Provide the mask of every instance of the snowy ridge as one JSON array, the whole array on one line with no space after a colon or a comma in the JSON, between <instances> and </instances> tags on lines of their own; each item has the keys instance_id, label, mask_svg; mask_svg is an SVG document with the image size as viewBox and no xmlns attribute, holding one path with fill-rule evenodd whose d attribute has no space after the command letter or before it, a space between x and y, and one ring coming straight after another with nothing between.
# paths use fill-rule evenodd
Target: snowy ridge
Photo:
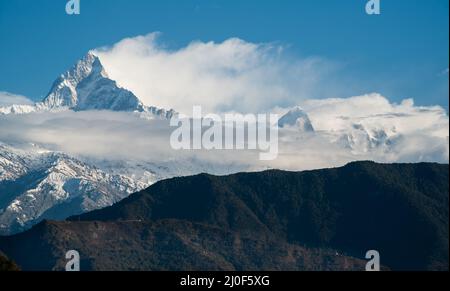
<instances>
[{"instance_id":1,"label":"snowy ridge","mask_svg":"<svg viewBox=\"0 0 450 291\"><path fill-rule=\"evenodd\" d=\"M66 131L48 140L40 141L42 147L32 144L0 144L0 235L15 233L25 230L43 219L64 219L70 216L110 205L162 179L205 172L218 175L273 168L298 170L304 159L306 167L316 167L318 160L324 166L333 166L340 161L381 158L385 162L402 161L443 161L448 163L448 114L441 108L414 108L412 101L406 101L399 105L392 105L380 95L353 98L349 101L342 99L314 100L289 109L278 121L280 132L280 163L269 164L255 163L239 153L234 160L218 159L214 156L190 155L153 155L154 148L161 145L158 141L159 126L154 134L146 127L128 135L129 127L124 127L127 134L122 138L115 129L111 130L112 137L124 141L118 149L118 158L115 154L99 155L69 150L74 156L48 150L61 148L51 142L65 137ZM6 124L17 117L1 115L28 114L47 112L96 110L121 111L140 117L139 122L152 126L152 119L170 119L176 111L146 106L132 93L111 80L98 58L92 53L88 53L83 59L56 80L46 98L35 105L12 105L0 107L0 121L5 120ZM122 155L122 151L131 152L135 144L140 146L147 145L148 151L138 151L132 155ZM12 128L13 133L7 132L5 142L20 143L14 137L15 131L22 132ZM415 110L419 110L421 115L426 114L428 122L415 118ZM79 147L79 138L67 143ZM26 139L23 143L37 143L36 139ZM371 108L386 107L382 113ZM40 132L43 136L50 129L46 127ZM84 136L86 132L80 131L77 136ZM142 135L151 140L141 139Z\"/></svg>"},{"instance_id":2,"label":"snowy ridge","mask_svg":"<svg viewBox=\"0 0 450 291\"><path fill-rule=\"evenodd\" d=\"M30 160L29 156L24 154L20 156L16 151L11 148L4 145L0 144L0 182L7 180L12 180L16 179L27 172L29 167L28 165Z\"/></svg>"},{"instance_id":3,"label":"snowy ridge","mask_svg":"<svg viewBox=\"0 0 450 291\"><path fill-rule=\"evenodd\" d=\"M110 174L77 159L61 153L40 151L20 150L0 144L0 191L2 195L0 199L0 234L10 234L24 230L45 218L63 219L71 215L109 206L133 193L149 186L155 179L149 175L147 180L139 180L118 174Z\"/></svg>"},{"instance_id":4,"label":"snowy ridge","mask_svg":"<svg viewBox=\"0 0 450 291\"><path fill-rule=\"evenodd\" d=\"M303 133L325 134L328 138L330 142L351 150L355 154L362 154L367 153L373 150L388 151L392 142L391 138L395 138L396 131L395 127L389 130L381 127L368 129L362 124L357 122L357 120L349 121L346 128L339 130L315 131L314 127L306 111L303 110L299 105L291 109L280 118L278 122L279 129L294 130Z\"/></svg>"},{"instance_id":5,"label":"snowy ridge","mask_svg":"<svg viewBox=\"0 0 450 291\"><path fill-rule=\"evenodd\" d=\"M100 160L89 158L74 157L63 153L50 151L36 145L18 145L12 146L0 143L0 235L14 234L25 230L44 219L60 220L78 214L112 205L133 193L141 190L160 180L180 176L190 175L206 172L220 175L247 170L246 166L217 165L196 159L184 160L174 159L156 163L148 161L118 160Z\"/></svg>"},{"instance_id":6,"label":"snowy ridge","mask_svg":"<svg viewBox=\"0 0 450 291\"><path fill-rule=\"evenodd\" d=\"M94 52L89 52L84 58L77 62L75 66L57 78L47 96L40 102L33 105L15 105L0 107L0 114L26 114L34 112L41 112L69 110L79 111L90 110L104 110L134 112L144 113L146 118L157 118L170 119L176 112L172 110L167 110L151 106L146 106L130 91L120 87L115 81L109 78L99 58L92 53Z\"/></svg>"}]
</instances>

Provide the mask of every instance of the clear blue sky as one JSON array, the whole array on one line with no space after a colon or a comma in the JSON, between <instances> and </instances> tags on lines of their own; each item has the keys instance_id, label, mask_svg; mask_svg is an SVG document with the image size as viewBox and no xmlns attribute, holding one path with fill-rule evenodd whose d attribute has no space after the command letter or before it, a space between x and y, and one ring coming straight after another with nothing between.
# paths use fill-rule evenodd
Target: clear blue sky
<instances>
[{"instance_id":1,"label":"clear blue sky","mask_svg":"<svg viewBox=\"0 0 450 291\"><path fill-rule=\"evenodd\" d=\"M346 92L349 96L376 91L396 101L406 97L413 97L419 105L439 104L448 108L449 18L449 0L381 0L382 12L381 16L367 16L364 9L366 0L222 0L168 0L81 0L81 15L71 16L65 14L66 0L0 0L0 90L25 95L35 100L42 98L47 92L55 78L67 69L90 49L115 43L123 38L158 31L163 32L163 40L174 48L182 46L193 40L222 41L231 37L238 37L251 42L279 42L290 45L291 52L300 56L319 56L347 64L342 72L349 82L357 82L362 85L353 91Z\"/></svg>"}]
</instances>

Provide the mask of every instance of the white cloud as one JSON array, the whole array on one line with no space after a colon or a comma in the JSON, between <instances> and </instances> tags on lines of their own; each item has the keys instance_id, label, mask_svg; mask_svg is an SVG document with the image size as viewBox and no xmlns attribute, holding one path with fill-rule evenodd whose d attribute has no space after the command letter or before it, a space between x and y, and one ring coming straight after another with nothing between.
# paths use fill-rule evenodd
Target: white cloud
<instances>
[{"instance_id":1,"label":"white cloud","mask_svg":"<svg viewBox=\"0 0 450 291\"><path fill-rule=\"evenodd\" d=\"M170 142L170 135L175 128L169 126L169 122L161 120L150 120L142 118L137 113L104 111L63 111L59 112L45 112L14 115L0 115L0 142L19 148L28 149L30 144L52 151L57 151L91 161L129 163L133 165L153 164L160 171L166 172L165 167L171 168L166 171L186 175L204 172L209 172L215 174L222 174L232 171L241 171L249 168L246 158L252 157L249 160L258 160L258 152L245 152L223 151L219 152L197 151L176 151L171 149Z\"/></svg>"},{"instance_id":2,"label":"white cloud","mask_svg":"<svg viewBox=\"0 0 450 291\"><path fill-rule=\"evenodd\" d=\"M197 167L193 171L211 171L209 165L224 165L225 170L246 169L259 170L267 167L294 170L298 170L338 166L354 160L372 160L380 162L412 162L427 161L448 162L449 156L448 134L449 128L448 113L440 106L416 106L411 98L397 104L376 93L347 98L313 99L321 96L322 90L335 90L334 96L338 96L337 90L326 77L337 65L319 58L298 59L289 56L279 44L256 44L237 39L229 39L221 43L197 41L177 50L168 49L157 41L157 33L125 39L111 47L96 50L110 77L132 91L148 105L174 109L180 112L190 114L193 105L202 105L203 112L275 112L281 114L290 106L301 105L309 115L317 134L306 134L290 129L280 131L279 157L273 161L263 162L258 159L258 151L175 151L170 148L170 134L173 129L168 126L168 122L142 119L137 114L105 111L79 112L45 112L20 115L0 115L0 141L13 144L34 143L53 150L62 151L72 155L101 159L116 159L130 161L146 161L166 165L171 162L189 161L185 164L194 167L193 159L206 167ZM31 102L24 97L0 92L0 106L20 103L27 104ZM383 146L371 148L368 139L384 133L388 139ZM363 143L352 148L340 143L339 139L345 134L354 135L354 141Z\"/></svg>"},{"instance_id":3,"label":"white cloud","mask_svg":"<svg viewBox=\"0 0 450 291\"><path fill-rule=\"evenodd\" d=\"M289 57L283 46L274 44L256 44L233 38L220 43L195 41L184 47L174 50L169 49L158 42L159 33L153 33L148 35L125 39L111 47L95 50L111 78L132 91L147 105L154 105L165 108L172 108L183 113L191 113L193 105L202 105L204 110L210 112L238 111L243 112L265 112L276 106L291 106L306 98L316 98L324 76L335 68L335 64L319 58L311 58L301 59Z\"/></svg>"},{"instance_id":4,"label":"white cloud","mask_svg":"<svg viewBox=\"0 0 450 291\"><path fill-rule=\"evenodd\" d=\"M170 146L170 135L174 129L168 126L168 121L141 119L138 114L121 112L96 111L74 112L33 113L21 115L0 115L0 141L11 144L34 143L52 150L62 151L72 155L97 159L135 161L139 163L150 162L166 166L176 167L182 165L189 170L183 174L202 172L223 173L236 171L275 168L291 170L299 170L338 166L356 160L373 160L379 162L415 162L428 161L449 163L449 145L448 141L449 119L445 110L438 106L425 107L417 106L409 99L399 104L390 103L385 97L376 94L340 99L308 100L302 104L309 114L314 127L319 131L315 134L306 134L294 129L279 130L279 156L273 161L259 161L259 151L173 151ZM383 146L372 148L349 148L335 141L343 134L361 134L353 126L360 123L369 134L381 129L388 134L389 142Z\"/></svg>"},{"instance_id":5,"label":"white cloud","mask_svg":"<svg viewBox=\"0 0 450 291\"><path fill-rule=\"evenodd\" d=\"M0 107L15 105L33 105L31 104L35 103L26 97L21 95L18 95L2 91L0 91Z\"/></svg>"}]
</instances>

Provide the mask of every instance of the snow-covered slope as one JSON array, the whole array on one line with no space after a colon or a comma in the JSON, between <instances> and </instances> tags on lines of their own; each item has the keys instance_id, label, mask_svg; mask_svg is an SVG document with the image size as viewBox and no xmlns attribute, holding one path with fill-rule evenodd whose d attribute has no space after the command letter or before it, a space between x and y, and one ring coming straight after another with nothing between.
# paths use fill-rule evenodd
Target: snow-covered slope
<instances>
[{"instance_id":1,"label":"snow-covered slope","mask_svg":"<svg viewBox=\"0 0 450 291\"><path fill-rule=\"evenodd\" d=\"M379 152L388 152L398 138L401 137L403 132L399 132L395 126L391 124L385 124L374 121L372 117L335 116L314 115L315 119L310 117L307 111L299 106L295 106L287 111L278 121L278 125L281 131L286 130L290 131L294 130L300 134L305 133L310 133L316 136L323 136L330 142L350 151L356 155L369 153L374 151ZM332 122L324 123L324 119L332 120ZM314 127L315 122L322 126ZM325 128L322 124L326 124Z\"/></svg>"},{"instance_id":2,"label":"snow-covered slope","mask_svg":"<svg viewBox=\"0 0 450 291\"><path fill-rule=\"evenodd\" d=\"M178 176L190 175L205 172L219 175L248 170L245 165L221 165L192 158L187 160L173 159L157 163L144 160L114 160L114 157L104 160L82 157L77 158L63 153L50 151L36 145L17 145L13 146L0 143L0 235L13 234L27 229L44 219L64 219L70 216L109 206L133 193L145 188L160 180Z\"/></svg>"},{"instance_id":3,"label":"snow-covered slope","mask_svg":"<svg viewBox=\"0 0 450 291\"><path fill-rule=\"evenodd\" d=\"M30 155L23 152L19 154L17 151L10 147L0 144L0 182L7 180L14 180L25 174L28 171L31 158Z\"/></svg>"},{"instance_id":4,"label":"snow-covered slope","mask_svg":"<svg viewBox=\"0 0 450 291\"><path fill-rule=\"evenodd\" d=\"M145 181L118 174L110 174L95 167L65 154L36 149L19 150L5 145L0 145L0 234L9 234L18 232L30 227L45 218L58 219L63 219L71 215L108 206L124 198L130 194L149 186L154 180L150 173Z\"/></svg>"},{"instance_id":5,"label":"snow-covered slope","mask_svg":"<svg viewBox=\"0 0 450 291\"><path fill-rule=\"evenodd\" d=\"M353 151L355 154L367 153L373 150L388 151L393 142L396 137L395 129L393 130L389 130L385 128L377 128L367 129L363 124L353 123L350 128L345 130L339 131L334 133L335 139L334 141L338 144Z\"/></svg>"}]
</instances>

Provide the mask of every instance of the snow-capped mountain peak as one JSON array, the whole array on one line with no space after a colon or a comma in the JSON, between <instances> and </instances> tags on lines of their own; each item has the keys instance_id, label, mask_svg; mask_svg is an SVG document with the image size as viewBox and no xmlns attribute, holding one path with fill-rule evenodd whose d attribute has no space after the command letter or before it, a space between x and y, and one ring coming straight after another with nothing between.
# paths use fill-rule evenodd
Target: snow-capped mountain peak
<instances>
[{"instance_id":1,"label":"snow-capped mountain peak","mask_svg":"<svg viewBox=\"0 0 450 291\"><path fill-rule=\"evenodd\" d=\"M91 110L107 110L116 111L137 112L141 114L142 118L149 119L170 119L176 112L173 110L167 110L151 106L145 106L138 97L128 90L119 86L116 81L110 79L100 59L96 56L94 52L90 51L69 70L58 77L55 81L50 91L43 101L32 105L12 105L0 107L0 114L26 114L34 112L59 111L70 110L78 111Z\"/></svg>"},{"instance_id":2,"label":"snow-capped mountain peak","mask_svg":"<svg viewBox=\"0 0 450 291\"><path fill-rule=\"evenodd\" d=\"M296 127L300 130L306 132L311 132L315 131L310 120L307 114L301 107L297 106L290 110L284 115L280 118L278 122L278 126L281 128L290 127Z\"/></svg>"},{"instance_id":3,"label":"snow-capped mountain peak","mask_svg":"<svg viewBox=\"0 0 450 291\"><path fill-rule=\"evenodd\" d=\"M118 86L117 83L109 78L99 58L93 52L89 52L84 58L77 62L75 66L60 76L54 83L49 93L42 102L42 107L50 109L65 107L75 110L102 110L125 111L144 111L142 102L131 92Z\"/></svg>"}]
</instances>

